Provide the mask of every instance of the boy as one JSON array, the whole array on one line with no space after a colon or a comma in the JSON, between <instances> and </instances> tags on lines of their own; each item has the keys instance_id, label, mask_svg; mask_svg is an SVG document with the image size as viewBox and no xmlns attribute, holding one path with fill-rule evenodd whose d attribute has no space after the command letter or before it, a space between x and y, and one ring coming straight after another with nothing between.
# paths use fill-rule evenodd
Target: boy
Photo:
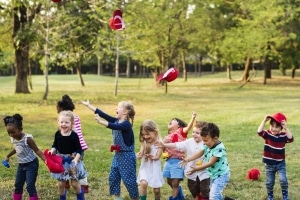
<instances>
[{"instance_id":1,"label":"boy","mask_svg":"<svg viewBox=\"0 0 300 200\"><path fill-rule=\"evenodd\" d=\"M277 113L271 116L265 116L259 127L257 131L258 135L262 137L265 141L262 161L265 163L266 177L266 187L268 195L268 200L273 200L273 190L275 179L275 174L278 173L280 185L281 185L283 200L289 200L288 193L288 180L286 174L285 151L285 144L293 142L294 138L291 132L287 127L286 118L282 113ZM270 130L263 130L266 122L270 120ZM283 130L284 128L285 132Z\"/></svg>"},{"instance_id":2,"label":"boy","mask_svg":"<svg viewBox=\"0 0 300 200\"><path fill-rule=\"evenodd\" d=\"M226 150L223 144L219 139L220 132L218 126L213 123L208 123L202 127L201 134L202 140L204 144L202 149L197 152L191 156L184 159L181 163L184 167L188 162L204 156L203 164L198 166L191 166L191 167L187 174L192 174L197 171L206 169L207 172L210 177L210 189L209 198L216 200L223 200L222 192L229 181L230 177L230 170L229 165L227 159ZM225 196L224 200L233 200L232 198Z\"/></svg>"}]
</instances>

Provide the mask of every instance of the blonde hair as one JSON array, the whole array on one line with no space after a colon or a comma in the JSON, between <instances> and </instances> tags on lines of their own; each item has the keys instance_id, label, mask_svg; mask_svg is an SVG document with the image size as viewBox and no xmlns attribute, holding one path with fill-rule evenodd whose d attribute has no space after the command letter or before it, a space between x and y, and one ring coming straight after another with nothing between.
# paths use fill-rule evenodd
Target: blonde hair
<instances>
[{"instance_id":1,"label":"blonde hair","mask_svg":"<svg viewBox=\"0 0 300 200\"><path fill-rule=\"evenodd\" d=\"M195 127L199 129L200 129L206 125L208 123L204 121L197 121L194 123L194 127Z\"/></svg>"},{"instance_id":2,"label":"blonde hair","mask_svg":"<svg viewBox=\"0 0 300 200\"><path fill-rule=\"evenodd\" d=\"M152 120L151 119L147 119L141 124L140 129L139 140L140 142L144 142L146 140L144 140L142 132L144 131L148 133L154 133L154 136L155 134L157 141L160 138L159 131L157 124ZM146 143L144 151L145 154L150 154L151 150L151 145L152 144ZM145 160L146 162L147 160L147 156Z\"/></svg>"},{"instance_id":3,"label":"blonde hair","mask_svg":"<svg viewBox=\"0 0 300 200\"><path fill-rule=\"evenodd\" d=\"M127 120L131 119L131 121L132 125L133 125L135 113L134 107L132 103L130 102L125 101L121 101L119 104L125 109L128 111Z\"/></svg>"},{"instance_id":4,"label":"blonde hair","mask_svg":"<svg viewBox=\"0 0 300 200\"><path fill-rule=\"evenodd\" d=\"M73 125L74 121L74 116L73 112L68 110L64 110L64 111L59 112L58 117L58 121L60 117L69 117Z\"/></svg>"}]
</instances>

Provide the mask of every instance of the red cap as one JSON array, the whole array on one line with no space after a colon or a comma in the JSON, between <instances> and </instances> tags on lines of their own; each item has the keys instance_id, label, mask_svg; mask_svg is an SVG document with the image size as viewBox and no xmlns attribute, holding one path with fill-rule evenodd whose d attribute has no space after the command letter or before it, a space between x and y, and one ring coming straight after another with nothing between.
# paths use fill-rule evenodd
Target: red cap
<instances>
[{"instance_id":1,"label":"red cap","mask_svg":"<svg viewBox=\"0 0 300 200\"><path fill-rule=\"evenodd\" d=\"M62 157L60 156L49 154L49 150L47 149L45 149L44 152L44 154L46 158L46 163L48 168L50 172L55 173L61 173L65 171L63 166L62 163Z\"/></svg>"},{"instance_id":2,"label":"red cap","mask_svg":"<svg viewBox=\"0 0 300 200\"><path fill-rule=\"evenodd\" d=\"M248 170L246 178L249 180L258 180L260 176L260 172L259 169L253 168L249 170Z\"/></svg>"},{"instance_id":3,"label":"red cap","mask_svg":"<svg viewBox=\"0 0 300 200\"><path fill-rule=\"evenodd\" d=\"M286 116L281 113L275 113L274 115L270 116L268 116L268 117L273 119L277 122L281 124L283 120L287 121L286 117L284 117Z\"/></svg>"},{"instance_id":4,"label":"red cap","mask_svg":"<svg viewBox=\"0 0 300 200\"><path fill-rule=\"evenodd\" d=\"M159 80L157 81L160 81L164 79L165 80L168 82L170 82L174 80L178 77L179 72L178 71L175 67L173 67L169 69L164 73L159 75L157 79Z\"/></svg>"}]
</instances>

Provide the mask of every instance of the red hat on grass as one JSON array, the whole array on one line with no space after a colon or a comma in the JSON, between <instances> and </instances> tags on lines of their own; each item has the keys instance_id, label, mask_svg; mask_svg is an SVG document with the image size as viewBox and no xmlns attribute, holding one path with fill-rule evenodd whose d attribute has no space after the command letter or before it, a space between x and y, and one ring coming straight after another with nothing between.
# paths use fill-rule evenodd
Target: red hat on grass
<instances>
[{"instance_id":1,"label":"red hat on grass","mask_svg":"<svg viewBox=\"0 0 300 200\"><path fill-rule=\"evenodd\" d=\"M253 169L249 169L247 173L246 178L249 180L258 180L260 176L260 170L256 168L251 168Z\"/></svg>"},{"instance_id":2,"label":"red hat on grass","mask_svg":"<svg viewBox=\"0 0 300 200\"><path fill-rule=\"evenodd\" d=\"M287 121L287 120L284 114L280 113L275 113L274 115L270 116L268 116L268 117L273 119L277 122L281 124L283 120L286 121Z\"/></svg>"},{"instance_id":3,"label":"red hat on grass","mask_svg":"<svg viewBox=\"0 0 300 200\"><path fill-rule=\"evenodd\" d=\"M178 71L175 67L173 67L169 69L164 73L160 74L157 79L159 80L157 81L166 80L168 82L170 82L174 80L178 77L179 72Z\"/></svg>"},{"instance_id":4,"label":"red hat on grass","mask_svg":"<svg viewBox=\"0 0 300 200\"><path fill-rule=\"evenodd\" d=\"M60 156L50 154L48 149L45 149L44 152L44 154L46 158L46 164L50 172L55 173L60 173L64 172L64 168L62 164L62 157Z\"/></svg>"}]
</instances>

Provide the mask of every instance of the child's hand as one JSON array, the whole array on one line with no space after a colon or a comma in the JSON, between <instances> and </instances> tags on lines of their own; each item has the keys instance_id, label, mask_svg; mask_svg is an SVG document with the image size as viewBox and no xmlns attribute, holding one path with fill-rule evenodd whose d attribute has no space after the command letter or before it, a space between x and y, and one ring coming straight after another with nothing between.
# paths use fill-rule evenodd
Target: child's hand
<instances>
[{"instance_id":1,"label":"child's hand","mask_svg":"<svg viewBox=\"0 0 300 200\"><path fill-rule=\"evenodd\" d=\"M99 115L97 114L95 114L95 119L99 124L101 120L101 119Z\"/></svg>"},{"instance_id":2,"label":"child's hand","mask_svg":"<svg viewBox=\"0 0 300 200\"><path fill-rule=\"evenodd\" d=\"M137 152L136 156L139 160L140 159L143 157L143 153L141 152Z\"/></svg>"},{"instance_id":3,"label":"child's hand","mask_svg":"<svg viewBox=\"0 0 300 200\"><path fill-rule=\"evenodd\" d=\"M269 121L271 119L269 115L266 115L264 119L265 122Z\"/></svg>"},{"instance_id":4,"label":"child's hand","mask_svg":"<svg viewBox=\"0 0 300 200\"><path fill-rule=\"evenodd\" d=\"M157 141L153 144L156 146L160 148L164 148L164 143L160 141Z\"/></svg>"},{"instance_id":5,"label":"child's hand","mask_svg":"<svg viewBox=\"0 0 300 200\"><path fill-rule=\"evenodd\" d=\"M284 129L286 130L287 128L287 124L285 120L282 120L281 125L283 128Z\"/></svg>"},{"instance_id":6,"label":"child's hand","mask_svg":"<svg viewBox=\"0 0 300 200\"><path fill-rule=\"evenodd\" d=\"M83 105L88 106L90 104L89 100L85 101L82 100L80 101Z\"/></svg>"},{"instance_id":7,"label":"child's hand","mask_svg":"<svg viewBox=\"0 0 300 200\"><path fill-rule=\"evenodd\" d=\"M48 155L49 154L51 155L56 154L56 149L55 148L51 148L51 149L52 150L48 151Z\"/></svg>"},{"instance_id":8,"label":"child's hand","mask_svg":"<svg viewBox=\"0 0 300 200\"><path fill-rule=\"evenodd\" d=\"M196 112L193 111L192 114L192 118L195 119L197 115Z\"/></svg>"},{"instance_id":9,"label":"child's hand","mask_svg":"<svg viewBox=\"0 0 300 200\"><path fill-rule=\"evenodd\" d=\"M193 174L196 170L194 166L191 166L191 169L185 174L189 175Z\"/></svg>"},{"instance_id":10,"label":"child's hand","mask_svg":"<svg viewBox=\"0 0 300 200\"><path fill-rule=\"evenodd\" d=\"M187 160L183 159L183 160L179 162L179 165L182 167L187 166L185 165L189 162Z\"/></svg>"}]
</instances>

